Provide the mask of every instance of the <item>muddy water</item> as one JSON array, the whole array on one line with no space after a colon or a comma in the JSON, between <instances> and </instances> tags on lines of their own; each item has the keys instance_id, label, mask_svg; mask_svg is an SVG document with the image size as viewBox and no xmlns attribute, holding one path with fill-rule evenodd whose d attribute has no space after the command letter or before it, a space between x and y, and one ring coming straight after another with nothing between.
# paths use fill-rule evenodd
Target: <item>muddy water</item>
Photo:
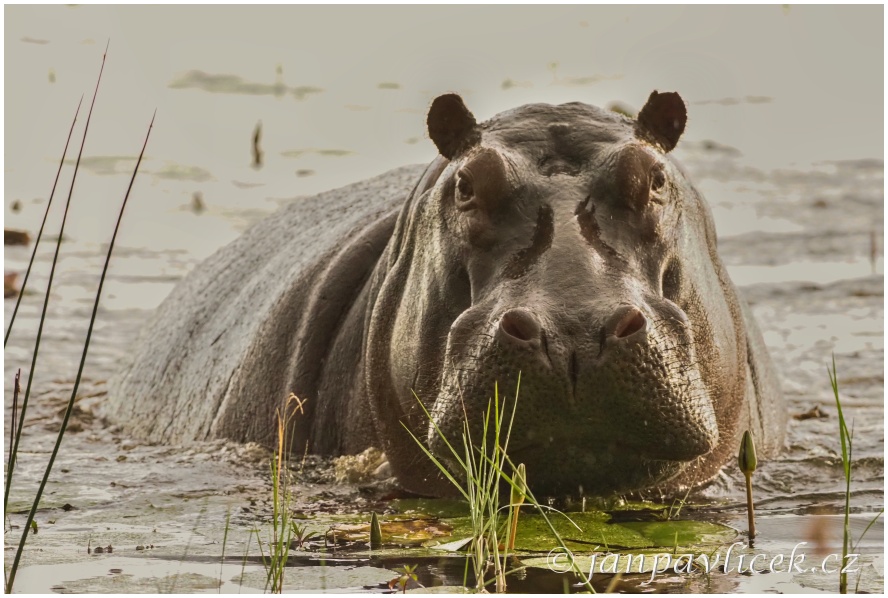
<instances>
[{"instance_id":1,"label":"muddy water","mask_svg":"<svg viewBox=\"0 0 888 598\"><path fill-rule=\"evenodd\" d=\"M755 474L762 551L789 553L798 542L820 537L833 549L840 532L833 516L843 505L836 413L825 368L834 353L846 415L854 424L852 507L855 538L884 504L883 162L880 7L833 13L831 8L683 9L510 9L508 21L496 9L424 10L221 9L215 12L101 7L7 8L6 13L5 225L37 232L76 101L92 87L106 39L113 40L56 273L6 525L5 558L8 566L70 392L111 226L152 111L158 106L158 119L114 255L75 412L24 556L16 591L262 591L265 585L253 528L266 538L270 491L267 451L223 442L185 447L144 446L100 416L106 382L154 306L200 261L283 203L435 155L423 129L424 111L435 94L458 90L480 119L529 101L641 104L651 89L678 89L689 103L690 125L676 154L713 207L724 262L757 317L781 377L791 416L820 412L823 417L791 418L785 452ZM327 557L297 559L288 589L378 590L408 558ZM298 479L295 504L322 531L335 514L389 509L380 492L360 493L354 485L332 483L324 466ZM10 342L4 352L5 430L8 435L12 375L19 366L27 373L53 249L42 245ZM749 577L727 573L708 578L663 576L659 589L752 592L807 588L836 590L835 576L784 573ZM742 476L729 466L685 515L744 527ZM883 530L878 522L860 547L867 553L861 589L882 591ZM462 564L416 553L422 584L460 584ZM562 578L533 571L516 590L562 591ZM23 271L31 248L7 247L4 270ZM252 168L251 140L260 125L263 166ZM50 214L48 230L57 235L63 193ZM753 49L745 42L753 26L759 43ZM6 299L4 314L8 323L14 301ZM671 41L663 42L663 24L669 22ZM231 526L221 557L227 513ZM70 165L60 179L66 190Z\"/></svg>"}]
</instances>

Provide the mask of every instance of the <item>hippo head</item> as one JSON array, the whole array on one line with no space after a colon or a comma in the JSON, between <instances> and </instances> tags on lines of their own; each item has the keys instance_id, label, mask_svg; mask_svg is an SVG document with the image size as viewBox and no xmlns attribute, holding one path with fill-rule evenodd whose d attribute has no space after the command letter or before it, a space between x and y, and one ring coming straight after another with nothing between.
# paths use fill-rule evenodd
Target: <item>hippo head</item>
<instances>
[{"instance_id":1,"label":"hippo head","mask_svg":"<svg viewBox=\"0 0 888 598\"><path fill-rule=\"evenodd\" d=\"M428 114L428 133L441 154L427 170L401 214L376 280L376 298L367 327L366 381L385 447L399 480L415 492L436 493L422 456L403 429L405 425L445 463L454 464L436 428L459 448L466 420L473 437L480 439L484 413L497 385L508 415L518 399L509 445L509 457L526 465L528 481L536 493L555 494L622 492L660 486L685 474L711 477L721 439L734 439L745 382L745 345L734 324L740 316L725 291L730 285L715 252L715 233L707 206L669 154L681 137L687 120L685 105L677 93L652 93L636 120L580 103L522 106L479 124L457 95L437 97ZM417 404L417 396L432 416L431 423Z\"/></svg>"}]
</instances>

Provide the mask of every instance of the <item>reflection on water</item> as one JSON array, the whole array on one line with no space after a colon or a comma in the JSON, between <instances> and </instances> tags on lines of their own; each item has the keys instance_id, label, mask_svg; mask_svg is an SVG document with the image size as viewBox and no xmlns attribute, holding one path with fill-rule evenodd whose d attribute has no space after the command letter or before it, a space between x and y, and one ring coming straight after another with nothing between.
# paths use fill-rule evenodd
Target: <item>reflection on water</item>
<instances>
[{"instance_id":1,"label":"reflection on water","mask_svg":"<svg viewBox=\"0 0 888 598\"><path fill-rule=\"evenodd\" d=\"M50 394L34 405L37 421L26 429L25 445L46 448L58 400L73 377L104 252L146 125L155 106L159 116L112 261L86 371L97 389L111 375L149 313L192 267L285 202L435 156L423 125L430 100L441 92L459 91L480 120L521 103L583 101L603 106L616 101L637 109L652 89L678 89L689 103L688 133L675 152L712 206L722 254L733 279L750 302L781 375L791 416L819 406L828 417L790 421L786 453L756 473L763 512L798 514L816 506L836 511L842 504L835 410L824 366L835 352L843 398L855 425L855 511L869 513L883 504L883 195L882 114L881 9L817 7L727 9L715 7L507 7L477 7L448 10L416 7L326 9L317 7L132 8L44 6L6 9L5 225L36 232L76 101L94 82L105 38L112 37L111 49L70 212L37 370L37 384ZM53 248L43 245L4 360L7 398L15 368L28 364ZM102 470L102 489L84 471L59 492L98 506L131 499L123 480L142 477L139 464L113 458ZM119 452L119 436L87 427L66 439L73 473L99 451ZM730 466L704 495L731 504L742 498L742 475ZM21 588L49 590L44 581L67 577L50 563L23 569ZM25 502L42 460L40 452L23 461L13 497ZM5 270L23 271L31 249L11 246L5 253ZM252 169L252 136L258 121L262 121L263 168ZM65 192L59 191L47 227L57 231ZM185 563L177 570L218 580L216 573ZM91 564L78 577L107 574ZM59 188L70 182L72 153ZM756 592L763 587L750 582L739 589ZM163 468L170 457L161 455L152 462ZM178 478L165 482L171 489L186 483ZM122 483L109 489L106 476ZM138 578L131 561L124 570Z\"/></svg>"}]
</instances>

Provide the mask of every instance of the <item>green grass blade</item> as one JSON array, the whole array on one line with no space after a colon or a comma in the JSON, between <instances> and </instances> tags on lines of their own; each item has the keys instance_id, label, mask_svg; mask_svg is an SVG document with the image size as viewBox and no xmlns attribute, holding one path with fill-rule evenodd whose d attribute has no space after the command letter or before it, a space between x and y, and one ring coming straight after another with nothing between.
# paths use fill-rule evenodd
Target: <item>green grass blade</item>
<instances>
[{"instance_id":1,"label":"green grass blade","mask_svg":"<svg viewBox=\"0 0 888 598\"><path fill-rule=\"evenodd\" d=\"M851 551L851 553L858 554L857 550L860 543L869 530L884 513L884 509L883 507L870 522L860 536ZM858 593L860 581L862 575L858 573L857 581L855 587L855 593Z\"/></svg>"},{"instance_id":2,"label":"green grass blade","mask_svg":"<svg viewBox=\"0 0 888 598\"><path fill-rule=\"evenodd\" d=\"M120 209L114 231L107 252L96 295L78 370L74 385L57 438L43 477L32 505L11 569L7 586L7 593L11 593L16 573L32 521L33 521L64 436L73 408L86 360L103 287L111 257L122 219L150 134L154 121L153 116L140 154Z\"/></svg>"},{"instance_id":3,"label":"green grass blade","mask_svg":"<svg viewBox=\"0 0 888 598\"><path fill-rule=\"evenodd\" d=\"M239 579L239 583L238 594L240 594L242 589L244 574L245 576L245 568L249 553L249 549L251 541L253 536L252 532L248 534L247 544L246 544L242 561L242 567L241 574Z\"/></svg>"},{"instance_id":4,"label":"green grass blade","mask_svg":"<svg viewBox=\"0 0 888 598\"><path fill-rule=\"evenodd\" d=\"M64 148L63 152L44 214L40 228L33 247L22 285L19 291L9 324L4 337L4 349L7 343L23 296L25 292L38 247L42 237L48 214L52 204L60 175L67 153L68 148L82 103L83 96L81 96Z\"/></svg>"},{"instance_id":5,"label":"green grass blade","mask_svg":"<svg viewBox=\"0 0 888 598\"><path fill-rule=\"evenodd\" d=\"M843 470L846 484L843 530L843 541L842 566L840 570L840 586L839 591L843 594L847 592L847 573L841 572L844 568L850 545L850 523L849 518L850 514L851 482L851 462L853 447L852 442L853 436L849 433L841 404L836 371L835 356L833 353L832 358L832 369L827 368L838 411Z\"/></svg>"},{"instance_id":6,"label":"green grass blade","mask_svg":"<svg viewBox=\"0 0 888 598\"><path fill-rule=\"evenodd\" d=\"M230 527L230 520L231 512L229 507L226 513L226 518L223 539L221 554L220 566L219 587L217 593L221 593L223 571L224 565L224 561L228 535Z\"/></svg>"},{"instance_id":7,"label":"green grass blade","mask_svg":"<svg viewBox=\"0 0 888 598\"><path fill-rule=\"evenodd\" d=\"M405 429L410 435L424 453L442 473L460 492L466 499L468 501L470 501L468 494L450 473L447 469L424 445L403 422L401 422Z\"/></svg>"},{"instance_id":8,"label":"green grass blade","mask_svg":"<svg viewBox=\"0 0 888 598\"><path fill-rule=\"evenodd\" d=\"M851 551L852 553L856 553L859 545L862 540L869 530L884 513L884 509L883 507L870 522L860 536L857 541L854 545Z\"/></svg>"},{"instance_id":9,"label":"green grass blade","mask_svg":"<svg viewBox=\"0 0 888 598\"><path fill-rule=\"evenodd\" d=\"M465 468L465 464L457 452L453 447L450 442L440 429L429 412L414 391L413 394L427 418L434 428L439 437L446 445L462 468ZM412 435L416 441L416 438L411 431L411 437Z\"/></svg>"},{"instance_id":10,"label":"green grass blade","mask_svg":"<svg viewBox=\"0 0 888 598\"><path fill-rule=\"evenodd\" d=\"M78 156L71 182L53 259L51 267L40 320L29 372L25 395L22 403L18 426L16 432L13 450L9 460L4 499L4 513L7 510L16 458L26 414L43 328L45 321L56 266L75 183L95 103L107 55L107 46L103 57L99 75L86 122Z\"/></svg>"}]
</instances>

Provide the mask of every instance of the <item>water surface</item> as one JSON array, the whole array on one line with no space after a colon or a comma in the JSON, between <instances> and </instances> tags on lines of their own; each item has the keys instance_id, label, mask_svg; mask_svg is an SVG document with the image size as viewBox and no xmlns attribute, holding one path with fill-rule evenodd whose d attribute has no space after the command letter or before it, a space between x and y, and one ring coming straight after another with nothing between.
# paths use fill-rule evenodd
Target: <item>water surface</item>
<instances>
[{"instance_id":1,"label":"water surface","mask_svg":"<svg viewBox=\"0 0 888 598\"><path fill-rule=\"evenodd\" d=\"M38 482L74 376L110 229L154 108L159 115L122 229L104 292L78 408L37 519L41 531L30 540L17 591L215 590L225 513L234 512L231 554L248 552L249 530L267 518L267 452L218 442L186 448L143 446L99 417L106 383L143 323L176 282L203 259L284 203L410 163L431 161L436 151L424 132L425 111L436 94L458 91L480 120L522 103L582 101L603 106L616 102L638 109L652 89L679 91L688 103L690 123L676 154L713 207L722 258L758 320L782 381L791 417L819 408L825 418L790 419L785 453L755 474L759 511L780 551L805 534L812 512L838 513L843 503L836 412L825 369L834 353L847 417L854 424L853 512L867 522L884 504L883 116L882 7L787 7L385 7L162 7L44 6L5 9L5 225L37 232L72 115L82 93L89 99L107 39L110 52L78 179L53 291L8 521L18 526ZM10 343L3 352L7 431L14 369L27 369L53 250L43 245ZM716 586L690 585L692 591L760 591L805 586L835 591L835 580L822 576L745 578L727 575ZM698 498L715 504L709 511L742 528L742 475L729 466ZM300 485L300 503L322 511L367 512L353 485ZM3 260L6 271L23 271L31 248L9 247ZM222 590L263 589L233 578L244 569L225 561ZM881 560L870 558L869 590L881 589ZM254 169L251 140L260 126L263 166ZM868 535L871 554L882 553L881 524ZM109 543L118 548L112 555L87 555L85 547ZM61 218L62 192L47 223L54 236ZM361 590L378 571L336 587ZM21 529L5 534L7 563ZM72 171L70 154L60 187L66 190ZM245 570L259 575L261 567L254 561ZM136 545L163 547L136 552ZM194 562L199 554L216 564ZM14 303L6 300L5 322Z\"/></svg>"}]
</instances>

